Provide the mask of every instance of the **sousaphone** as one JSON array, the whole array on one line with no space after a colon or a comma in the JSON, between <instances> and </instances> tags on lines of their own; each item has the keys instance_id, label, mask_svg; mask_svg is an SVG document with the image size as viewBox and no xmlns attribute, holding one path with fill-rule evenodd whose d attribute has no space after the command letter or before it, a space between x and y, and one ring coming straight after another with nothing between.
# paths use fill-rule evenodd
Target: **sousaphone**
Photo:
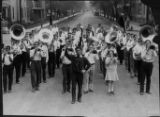
<instances>
[{"instance_id":1,"label":"sousaphone","mask_svg":"<svg viewBox=\"0 0 160 117\"><path fill-rule=\"evenodd\" d=\"M153 27L149 25L144 25L146 26L143 26L139 32L139 36L141 37L144 42L148 40L150 40L152 43L153 38L157 35L156 34L154 31Z\"/></svg>"},{"instance_id":2,"label":"sousaphone","mask_svg":"<svg viewBox=\"0 0 160 117\"><path fill-rule=\"evenodd\" d=\"M42 29L41 29L38 34L39 40L44 43L51 43L52 42L53 36L52 31L46 28Z\"/></svg>"},{"instance_id":3,"label":"sousaphone","mask_svg":"<svg viewBox=\"0 0 160 117\"><path fill-rule=\"evenodd\" d=\"M10 31L11 37L15 40L20 41L21 40L25 37L26 33L26 31L23 25L19 24L14 24L10 27Z\"/></svg>"}]
</instances>

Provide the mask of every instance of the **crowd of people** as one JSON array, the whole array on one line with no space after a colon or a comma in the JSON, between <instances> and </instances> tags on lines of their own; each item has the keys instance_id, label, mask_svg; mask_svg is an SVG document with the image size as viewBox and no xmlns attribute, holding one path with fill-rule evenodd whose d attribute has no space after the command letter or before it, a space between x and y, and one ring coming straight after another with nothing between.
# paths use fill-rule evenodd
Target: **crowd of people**
<instances>
[{"instance_id":1,"label":"crowd of people","mask_svg":"<svg viewBox=\"0 0 160 117\"><path fill-rule=\"evenodd\" d=\"M72 103L73 105L78 99L78 103L82 101L82 93L86 94L90 92L94 92L94 79L95 69L98 65L104 77L105 83L106 81L107 92L110 96L115 94L115 82L119 80L117 69L118 62L121 65L125 65L126 69L131 75L131 77L137 77L137 83L140 87L139 91L142 96L144 94L144 90L145 78L146 80L146 88L145 93L152 94L150 89L152 72L153 68L153 64L157 55L157 46L153 43L152 38L149 31L143 31L142 35L124 31L116 25L111 26L109 30L106 30L100 23L96 29L90 24L86 27L84 27L80 24L79 24L73 28L67 27L62 27L50 26L49 28L53 33L53 38L50 44L38 39L41 37L38 37L39 30L35 30L30 33L24 38L20 40L17 40L12 37L11 41L11 45L12 46L8 45L3 48L2 61L3 59L3 85L4 93L10 92L12 91L13 77L13 73L15 68L16 78L16 83L19 84L21 75L24 77L26 73L26 68L30 69L32 91L34 92L38 90L41 82L47 83L47 70L48 72L49 78L55 77L55 68L61 68L63 74L62 93L71 92L72 96ZM76 92L76 85L78 85L78 95ZM76 99L76 95L79 97Z\"/></svg>"}]
</instances>

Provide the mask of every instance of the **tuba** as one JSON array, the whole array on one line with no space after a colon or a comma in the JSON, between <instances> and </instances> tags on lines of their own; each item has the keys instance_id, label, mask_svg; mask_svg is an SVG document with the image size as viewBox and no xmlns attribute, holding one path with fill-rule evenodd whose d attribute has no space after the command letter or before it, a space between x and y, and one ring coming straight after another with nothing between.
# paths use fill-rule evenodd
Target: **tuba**
<instances>
[{"instance_id":1,"label":"tuba","mask_svg":"<svg viewBox=\"0 0 160 117\"><path fill-rule=\"evenodd\" d=\"M52 31L46 28L45 29L41 29L38 34L39 35L37 35L39 39L42 43L46 43L50 44L51 43L53 38L53 34Z\"/></svg>"},{"instance_id":2,"label":"tuba","mask_svg":"<svg viewBox=\"0 0 160 117\"><path fill-rule=\"evenodd\" d=\"M106 35L105 40L106 43L111 43L111 44L117 41L118 37L117 39L117 32L113 31L114 32L110 32Z\"/></svg>"},{"instance_id":3,"label":"tuba","mask_svg":"<svg viewBox=\"0 0 160 117\"><path fill-rule=\"evenodd\" d=\"M25 30L24 26L23 26L20 24L13 24L10 29L10 33L12 38L15 40L19 41L23 39L24 38L26 34L26 30Z\"/></svg>"},{"instance_id":4,"label":"tuba","mask_svg":"<svg viewBox=\"0 0 160 117\"><path fill-rule=\"evenodd\" d=\"M153 38L156 36L155 33L154 28L153 27L149 25L146 25L142 27L139 32L139 35L142 39L144 43L146 41L149 40L152 42Z\"/></svg>"}]
</instances>

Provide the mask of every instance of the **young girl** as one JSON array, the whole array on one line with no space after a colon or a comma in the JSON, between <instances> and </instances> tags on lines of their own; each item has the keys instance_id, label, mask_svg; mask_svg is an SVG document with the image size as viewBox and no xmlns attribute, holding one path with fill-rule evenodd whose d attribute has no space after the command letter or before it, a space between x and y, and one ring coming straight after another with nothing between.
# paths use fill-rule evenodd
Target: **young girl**
<instances>
[{"instance_id":1,"label":"young girl","mask_svg":"<svg viewBox=\"0 0 160 117\"><path fill-rule=\"evenodd\" d=\"M117 56L116 58L113 50L110 50L107 55L105 62L105 66L107 70L105 78L105 81L109 82L108 83L108 93L110 94L114 94L114 82L118 80L119 80L117 72L117 62L118 64Z\"/></svg>"}]
</instances>

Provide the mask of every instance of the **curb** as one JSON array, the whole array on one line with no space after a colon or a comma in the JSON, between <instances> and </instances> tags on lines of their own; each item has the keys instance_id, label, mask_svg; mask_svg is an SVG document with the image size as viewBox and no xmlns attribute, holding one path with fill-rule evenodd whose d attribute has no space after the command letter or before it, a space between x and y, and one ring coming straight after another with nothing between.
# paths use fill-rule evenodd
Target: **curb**
<instances>
[{"instance_id":1,"label":"curb","mask_svg":"<svg viewBox=\"0 0 160 117\"><path fill-rule=\"evenodd\" d=\"M82 13L80 12L81 13L77 13L73 15L66 17L60 19L52 22L53 24L53 25L61 22L70 18L78 15ZM41 25L31 28L26 29L26 32L32 32L30 31L34 30L38 28L41 28ZM43 24L43 27L46 27L50 25L49 21L48 23Z\"/></svg>"}]
</instances>

